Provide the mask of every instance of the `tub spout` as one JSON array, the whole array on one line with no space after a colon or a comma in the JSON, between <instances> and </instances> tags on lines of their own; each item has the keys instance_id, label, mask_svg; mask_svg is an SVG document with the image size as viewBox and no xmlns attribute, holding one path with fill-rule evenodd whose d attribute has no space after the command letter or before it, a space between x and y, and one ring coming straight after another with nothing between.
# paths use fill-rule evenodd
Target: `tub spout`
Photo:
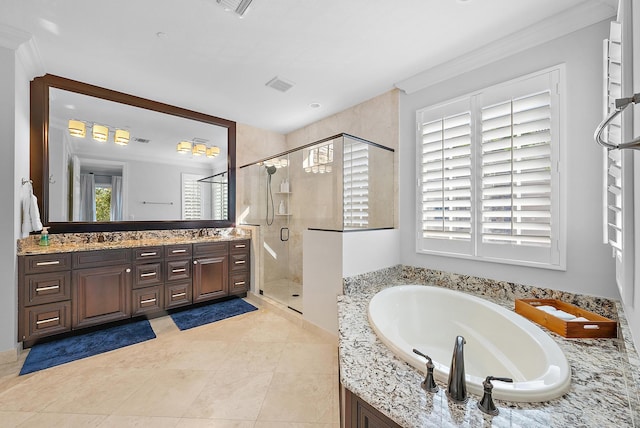
<instances>
[{"instance_id":1,"label":"tub spout","mask_svg":"<svg viewBox=\"0 0 640 428\"><path fill-rule=\"evenodd\" d=\"M450 368L448 380L447 395L453 402L462 404L467 402L468 398L467 396L465 376L464 353L464 345L466 342L463 336L457 336L455 340L451 365Z\"/></svg>"}]
</instances>

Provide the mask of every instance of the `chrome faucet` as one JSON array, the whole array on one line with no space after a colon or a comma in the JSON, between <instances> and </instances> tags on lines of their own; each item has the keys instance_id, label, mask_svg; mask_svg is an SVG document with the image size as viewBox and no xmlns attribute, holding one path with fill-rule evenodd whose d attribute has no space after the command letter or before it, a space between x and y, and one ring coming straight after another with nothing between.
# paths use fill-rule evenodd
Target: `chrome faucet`
<instances>
[{"instance_id":1,"label":"chrome faucet","mask_svg":"<svg viewBox=\"0 0 640 428\"><path fill-rule=\"evenodd\" d=\"M465 377L464 354L464 345L466 342L463 336L456 336L448 380L447 395L453 402L461 404L466 403L468 399L467 395Z\"/></svg>"}]
</instances>

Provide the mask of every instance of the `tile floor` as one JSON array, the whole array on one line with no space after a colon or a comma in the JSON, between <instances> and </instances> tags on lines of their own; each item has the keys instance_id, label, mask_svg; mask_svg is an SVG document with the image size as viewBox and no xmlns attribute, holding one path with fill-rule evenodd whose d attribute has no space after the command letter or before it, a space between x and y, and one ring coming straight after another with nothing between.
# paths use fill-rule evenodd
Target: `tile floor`
<instances>
[{"instance_id":1,"label":"tile floor","mask_svg":"<svg viewBox=\"0 0 640 428\"><path fill-rule=\"evenodd\" d=\"M194 428L203 427L228 428L339 428L337 342L330 335L303 328L301 323L280 315L277 311L263 306L260 310L189 330L179 331L168 316L151 320L158 338L146 342L23 376L17 376L26 354L16 363L0 365L0 427L113 427Z\"/></svg>"},{"instance_id":2,"label":"tile floor","mask_svg":"<svg viewBox=\"0 0 640 428\"><path fill-rule=\"evenodd\" d=\"M278 279L265 283L262 288L264 295L272 299L301 313L303 313L303 289L302 284L286 279Z\"/></svg>"}]
</instances>

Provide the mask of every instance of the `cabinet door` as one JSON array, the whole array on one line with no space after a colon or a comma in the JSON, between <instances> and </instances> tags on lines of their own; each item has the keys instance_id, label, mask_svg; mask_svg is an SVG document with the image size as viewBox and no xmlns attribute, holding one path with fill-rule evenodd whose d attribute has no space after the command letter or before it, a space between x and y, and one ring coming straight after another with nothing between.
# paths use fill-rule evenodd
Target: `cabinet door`
<instances>
[{"instance_id":1,"label":"cabinet door","mask_svg":"<svg viewBox=\"0 0 640 428\"><path fill-rule=\"evenodd\" d=\"M73 323L73 328L79 328L129 318L131 314L131 269L129 264L76 270L73 273L73 300L74 304Z\"/></svg>"},{"instance_id":2,"label":"cabinet door","mask_svg":"<svg viewBox=\"0 0 640 428\"><path fill-rule=\"evenodd\" d=\"M228 295L228 256L224 254L200 257L194 260L193 285L193 303L223 297Z\"/></svg>"}]
</instances>

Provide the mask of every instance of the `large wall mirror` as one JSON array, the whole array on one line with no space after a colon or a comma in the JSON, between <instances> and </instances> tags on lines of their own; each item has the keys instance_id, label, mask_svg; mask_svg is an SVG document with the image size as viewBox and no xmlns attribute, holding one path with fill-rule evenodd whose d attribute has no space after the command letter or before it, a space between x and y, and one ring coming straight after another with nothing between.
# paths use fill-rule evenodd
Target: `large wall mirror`
<instances>
[{"instance_id":1,"label":"large wall mirror","mask_svg":"<svg viewBox=\"0 0 640 428\"><path fill-rule=\"evenodd\" d=\"M40 208L43 224L50 226L52 233L182 228L225 227L232 226L235 218L235 122L52 75L46 75L31 82L31 177Z\"/></svg>"}]
</instances>

